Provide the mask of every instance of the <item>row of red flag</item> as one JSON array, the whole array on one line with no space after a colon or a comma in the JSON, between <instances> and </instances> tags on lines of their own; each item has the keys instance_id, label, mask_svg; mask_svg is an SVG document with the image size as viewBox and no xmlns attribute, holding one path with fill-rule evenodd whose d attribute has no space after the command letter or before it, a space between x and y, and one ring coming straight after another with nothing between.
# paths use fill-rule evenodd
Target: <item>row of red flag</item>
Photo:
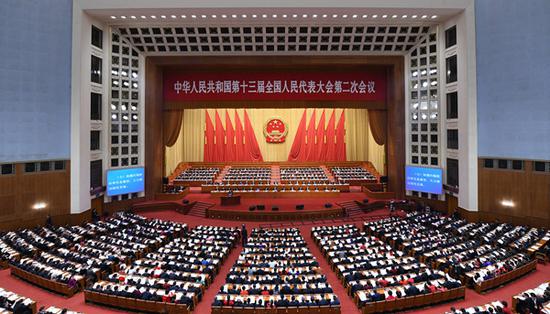
<instances>
[{"instance_id":1,"label":"row of red flag","mask_svg":"<svg viewBox=\"0 0 550 314\"><path fill-rule=\"evenodd\" d=\"M306 127L307 110L304 109L295 137L288 156L288 161L346 161L345 126L345 115L343 110L337 124L335 110L333 109L326 128L325 118L325 110L323 110L316 127L316 108L312 113L309 123ZM207 110L206 113L206 120L204 154L204 162L254 161L264 161L253 128L246 110L244 110L244 128L236 109L234 117L235 127L233 127L228 111L225 112L225 129L217 109L215 115L215 127Z\"/></svg>"}]
</instances>

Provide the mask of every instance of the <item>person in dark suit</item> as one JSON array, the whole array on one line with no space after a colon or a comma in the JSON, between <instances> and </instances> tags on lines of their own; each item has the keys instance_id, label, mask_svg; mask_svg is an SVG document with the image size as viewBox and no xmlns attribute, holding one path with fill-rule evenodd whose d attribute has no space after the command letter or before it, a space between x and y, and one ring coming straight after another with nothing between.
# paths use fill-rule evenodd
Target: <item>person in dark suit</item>
<instances>
[{"instance_id":1,"label":"person in dark suit","mask_svg":"<svg viewBox=\"0 0 550 314\"><path fill-rule=\"evenodd\" d=\"M414 285L408 285L408 286L405 290L406 295L409 296L415 296L420 294L420 290Z\"/></svg>"},{"instance_id":2,"label":"person in dark suit","mask_svg":"<svg viewBox=\"0 0 550 314\"><path fill-rule=\"evenodd\" d=\"M241 232L242 242L242 246L245 246L247 242L247 239L248 235L247 230L245 224L243 224L242 227Z\"/></svg>"}]
</instances>

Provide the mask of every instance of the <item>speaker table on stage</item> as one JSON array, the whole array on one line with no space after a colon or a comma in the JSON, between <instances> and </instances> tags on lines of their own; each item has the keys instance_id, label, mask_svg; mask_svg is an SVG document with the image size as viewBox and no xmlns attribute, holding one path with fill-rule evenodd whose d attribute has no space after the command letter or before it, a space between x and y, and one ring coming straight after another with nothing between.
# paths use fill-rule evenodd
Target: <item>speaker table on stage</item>
<instances>
[{"instance_id":1,"label":"speaker table on stage","mask_svg":"<svg viewBox=\"0 0 550 314\"><path fill-rule=\"evenodd\" d=\"M239 195L234 195L231 193L226 196L222 196L220 199L221 203L221 206L227 206L240 205L241 203L240 198L241 200L241 196Z\"/></svg>"}]
</instances>

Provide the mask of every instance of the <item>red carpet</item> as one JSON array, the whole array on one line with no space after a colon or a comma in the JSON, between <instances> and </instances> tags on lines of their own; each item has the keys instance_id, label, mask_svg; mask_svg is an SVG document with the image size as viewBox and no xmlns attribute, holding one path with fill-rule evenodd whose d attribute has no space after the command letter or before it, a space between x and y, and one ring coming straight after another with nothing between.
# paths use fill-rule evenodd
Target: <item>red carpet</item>
<instances>
[{"instance_id":1,"label":"red carpet","mask_svg":"<svg viewBox=\"0 0 550 314\"><path fill-rule=\"evenodd\" d=\"M408 313L443 313L453 306L459 308L480 305L496 300L507 300L511 305L511 298L522 291L535 287L550 279L550 265L543 266L539 264L537 271L527 275L501 288L491 291L483 296L467 288L466 299L418 310L410 311ZM0 287L10 290L33 299L38 302L38 307L53 305L59 307L87 313L119 313L123 312L100 306L85 303L83 293L80 293L69 299L46 291L33 285L10 276L9 270L2 270L0 274ZM298 227L307 243L311 252L315 255L326 275L329 282L340 299L341 303L342 313L360 313L351 297L347 296L346 291L334 272L331 271L327 262L313 241L310 235L311 225ZM210 313L210 307L213 299L220 287L225 281L225 276L236 260L242 247L237 246L231 253L222 266L220 271L210 287L206 291L203 299L193 313ZM155 212L142 213L144 216L187 223L191 227L199 225L240 226L242 222L235 222L194 217L183 215L170 211L159 211ZM249 230L266 222L247 222L246 225ZM386 210L378 210L369 214L373 216L387 214ZM362 227L358 222L357 226Z\"/></svg>"}]
</instances>

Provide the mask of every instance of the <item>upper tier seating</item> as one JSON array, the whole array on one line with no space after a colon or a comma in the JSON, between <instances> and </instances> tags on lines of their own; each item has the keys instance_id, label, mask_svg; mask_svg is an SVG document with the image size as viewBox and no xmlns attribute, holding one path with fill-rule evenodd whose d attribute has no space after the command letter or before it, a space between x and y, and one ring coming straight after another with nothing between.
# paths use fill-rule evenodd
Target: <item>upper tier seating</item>
<instances>
[{"instance_id":1,"label":"upper tier seating","mask_svg":"<svg viewBox=\"0 0 550 314\"><path fill-rule=\"evenodd\" d=\"M231 167L225 175L222 180L224 183L247 182L266 182L268 183L271 179L271 168L265 167L248 167L244 168L238 167L239 168Z\"/></svg>"},{"instance_id":2,"label":"upper tier seating","mask_svg":"<svg viewBox=\"0 0 550 314\"><path fill-rule=\"evenodd\" d=\"M331 170L336 180L341 182L356 181L362 180L367 181L372 180L376 180L376 177L363 167L332 167Z\"/></svg>"},{"instance_id":3,"label":"upper tier seating","mask_svg":"<svg viewBox=\"0 0 550 314\"><path fill-rule=\"evenodd\" d=\"M245 307L258 308L273 308L304 307L313 312L315 307L330 306L339 307L339 300L328 283L315 258L309 251L298 229L289 228L287 229L253 229L250 236L237 261L227 276L226 282L220 289L213 303L213 308L241 308Z\"/></svg>"},{"instance_id":4,"label":"upper tier seating","mask_svg":"<svg viewBox=\"0 0 550 314\"><path fill-rule=\"evenodd\" d=\"M213 182L216 176L219 174L220 170L219 168L199 167L193 167L187 169L178 175L173 181L180 182Z\"/></svg>"},{"instance_id":5,"label":"upper tier seating","mask_svg":"<svg viewBox=\"0 0 550 314\"><path fill-rule=\"evenodd\" d=\"M324 170L320 167L284 167L280 169L280 174L281 182L284 183L291 181L297 181L301 182L306 181L316 181L321 182L328 181L329 179L326 174Z\"/></svg>"},{"instance_id":6,"label":"upper tier seating","mask_svg":"<svg viewBox=\"0 0 550 314\"><path fill-rule=\"evenodd\" d=\"M513 307L516 312L521 314L526 313L550 313L550 281L544 283L533 289L529 289L513 297Z\"/></svg>"}]
</instances>

